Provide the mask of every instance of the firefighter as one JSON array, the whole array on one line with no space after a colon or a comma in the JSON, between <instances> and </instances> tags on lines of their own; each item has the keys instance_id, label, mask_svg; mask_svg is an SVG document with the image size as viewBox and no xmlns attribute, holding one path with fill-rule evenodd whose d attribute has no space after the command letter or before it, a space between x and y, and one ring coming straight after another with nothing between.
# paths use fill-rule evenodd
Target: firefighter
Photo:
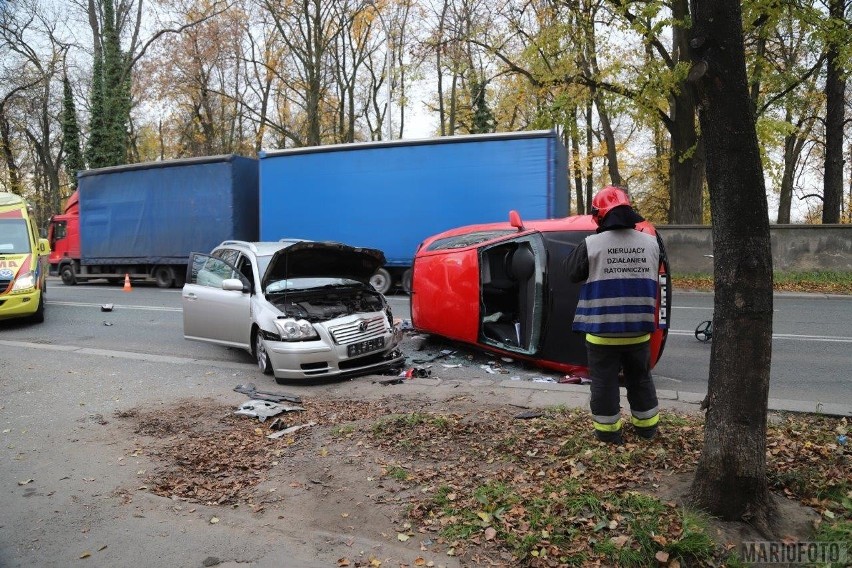
<instances>
[{"instance_id":1,"label":"firefighter","mask_svg":"<svg viewBox=\"0 0 852 568\"><path fill-rule=\"evenodd\" d=\"M574 282L583 282L573 323L573 331L585 333L589 372L592 382L590 403L595 435L598 440L615 444L623 444L619 386L619 375L623 373L633 428L641 438L651 439L656 435L659 413L657 394L650 372L650 335L656 328L655 314L658 290L658 274L663 249L655 236L635 230L636 224L644 220L632 207L628 195L618 187L608 186L595 195L592 201L592 216L598 227L595 235L588 236L575 250L567 261L568 276Z\"/></svg>"}]
</instances>

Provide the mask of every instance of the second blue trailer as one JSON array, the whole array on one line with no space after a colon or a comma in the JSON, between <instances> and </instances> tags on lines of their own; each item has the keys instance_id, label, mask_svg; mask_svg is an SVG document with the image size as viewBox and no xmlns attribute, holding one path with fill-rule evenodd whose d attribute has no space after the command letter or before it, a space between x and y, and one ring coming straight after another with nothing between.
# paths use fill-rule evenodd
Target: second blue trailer
<instances>
[{"instance_id":1,"label":"second blue trailer","mask_svg":"<svg viewBox=\"0 0 852 568\"><path fill-rule=\"evenodd\" d=\"M383 250L388 264L372 279L375 287L385 293L395 282L405 286L416 248L423 239L448 229L471 224L505 221L513 208L525 219L542 219L568 216L569 208L566 149L555 131L526 132L459 136L414 140L347 144L261 152L259 163L259 227L261 240L277 240L284 237L335 241Z\"/></svg>"}]
</instances>

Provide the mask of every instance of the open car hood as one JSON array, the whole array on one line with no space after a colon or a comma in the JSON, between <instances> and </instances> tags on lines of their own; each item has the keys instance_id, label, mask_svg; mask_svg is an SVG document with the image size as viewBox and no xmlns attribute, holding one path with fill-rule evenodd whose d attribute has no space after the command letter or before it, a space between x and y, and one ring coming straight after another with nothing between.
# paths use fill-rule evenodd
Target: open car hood
<instances>
[{"instance_id":1,"label":"open car hood","mask_svg":"<svg viewBox=\"0 0 852 568\"><path fill-rule=\"evenodd\" d=\"M264 289L270 282L295 278L317 278L321 277L350 279L367 284L372 276L385 262L385 257L382 251L375 249L355 247L333 242L300 241L280 250L274 254L264 275L262 283Z\"/></svg>"}]
</instances>

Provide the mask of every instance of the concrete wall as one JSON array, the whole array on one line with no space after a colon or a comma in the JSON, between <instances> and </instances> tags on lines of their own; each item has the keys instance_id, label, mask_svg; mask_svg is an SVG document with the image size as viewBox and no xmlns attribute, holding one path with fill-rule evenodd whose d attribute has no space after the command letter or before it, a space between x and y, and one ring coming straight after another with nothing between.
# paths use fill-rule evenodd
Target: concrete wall
<instances>
[{"instance_id":1,"label":"concrete wall","mask_svg":"<svg viewBox=\"0 0 852 568\"><path fill-rule=\"evenodd\" d=\"M803 271L829 271L852 272L852 225L770 225L770 232L774 271L780 272ZM713 254L712 234L710 226L674 225L664 225L657 227L664 241L669 258L672 272L676 274L701 273L712 274L713 260L704 256Z\"/></svg>"}]
</instances>

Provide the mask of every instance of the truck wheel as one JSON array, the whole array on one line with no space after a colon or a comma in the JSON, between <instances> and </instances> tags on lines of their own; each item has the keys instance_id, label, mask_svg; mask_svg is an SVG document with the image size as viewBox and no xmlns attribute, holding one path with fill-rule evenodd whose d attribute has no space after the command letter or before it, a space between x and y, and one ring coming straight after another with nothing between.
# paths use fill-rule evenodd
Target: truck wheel
<instances>
[{"instance_id":1,"label":"truck wheel","mask_svg":"<svg viewBox=\"0 0 852 568\"><path fill-rule=\"evenodd\" d=\"M404 291L408 294L411 295L412 275L412 269L407 269L403 274L401 283Z\"/></svg>"},{"instance_id":2,"label":"truck wheel","mask_svg":"<svg viewBox=\"0 0 852 568\"><path fill-rule=\"evenodd\" d=\"M63 284L71 286L72 285L76 285L77 281L73 266L69 265L66 265L61 268L60 274Z\"/></svg>"},{"instance_id":3,"label":"truck wheel","mask_svg":"<svg viewBox=\"0 0 852 568\"><path fill-rule=\"evenodd\" d=\"M379 268L376 272L370 279L370 283L374 289L382 294L386 293L391 289L392 279L390 274L385 268Z\"/></svg>"},{"instance_id":4,"label":"truck wheel","mask_svg":"<svg viewBox=\"0 0 852 568\"><path fill-rule=\"evenodd\" d=\"M270 375L273 374L273 370L272 365L264 344L260 330L257 330L255 334L254 349L258 367L261 372L266 375Z\"/></svg>"},{"instance_id":5,"label":"truck wheel","mask_svg":"<svg viewBox=\"0 0 852 568\"><path fill-rule=\"evenodd\" d=\"M174 272L170 266L159 266L154 269L154 274L153 274L157 287L162 288L171 288L175 277Z\"/></svg>"}]
</instances>

